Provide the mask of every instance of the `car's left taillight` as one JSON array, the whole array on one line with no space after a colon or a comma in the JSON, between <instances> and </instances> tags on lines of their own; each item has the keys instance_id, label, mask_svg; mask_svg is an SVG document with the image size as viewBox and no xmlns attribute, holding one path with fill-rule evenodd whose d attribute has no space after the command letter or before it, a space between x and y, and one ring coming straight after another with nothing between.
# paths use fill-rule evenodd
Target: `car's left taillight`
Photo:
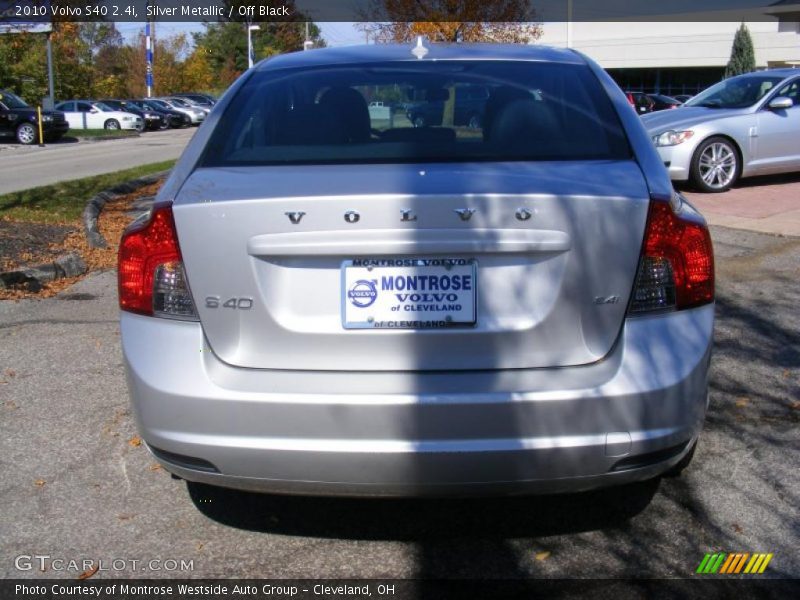
<instances>
[{"instance_id":1,"label":"car's left taillight","mask_svg":"<svg viewBox=\"0 0 800 600\"><path fill-rule=\"evenodd\" d=\"M120 243L118 259L118 282L120 309L127 311L147 315L187 320L197 320L197 315L186 277L175 226L171 203L161 203L154 206L148 219L133 225L124 232Z\"/></svg>"}]
</instances>

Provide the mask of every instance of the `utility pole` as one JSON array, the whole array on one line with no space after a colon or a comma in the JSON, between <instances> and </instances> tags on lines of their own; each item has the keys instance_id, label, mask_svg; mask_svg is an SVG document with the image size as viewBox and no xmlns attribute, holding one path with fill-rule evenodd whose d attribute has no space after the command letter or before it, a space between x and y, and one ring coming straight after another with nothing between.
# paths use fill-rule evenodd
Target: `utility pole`
<instances>
[{"instance_id":1,"label":"utility pole","mask_svg":"<svg viewBox=\"0 0 800 600\"><path fill-rule=\"evenodd\" d=\"M247 29L248 56L248 68L252 68L254 63L254 55L251 36L252 32L260 30L260 25L250 25L248 21L248 23L246 23Z\"/></svg>"},{"instance_id":2,"label":"utility pole","mask_svg":"<svg viewBox=\"0 0 800 600\"><path fill-rule=\"evenodd\" d=\"M567 39L566 44L567 48L572 48L572 32L573 10L573 0L567 0Z\"/></svg>"},{"instance_id":3,"label":"utility pole","mask_svg":"<svg viewBox=\"0 0 800 600\"><path fill-rule=\"evenodd\" d=\"M145 29L146 47L146 88L147 98L151 98L153 90L153 53L152 49L151 26L150 20L147 20ZM149 7L149 2L145 5Z\"/></svg>"},{"instance_id":4,"label":"utility pole","mask_svg":"<svg viewBox=\"0 0 800 600\"><path fill-rule=\"evenodd\" d=\"M310 32L309 23L307 20L305 23L305 40L303 46L304 51L313 48L313 43L310 38Z\"/></svg>"},{"instance_id":5,"label":"utility pole","mask_svg":"<svg viewBox=\"0 0 800 600\"><path fill-rule=\"evenodd\" d=\"M45 108L48 110L54 110L54 88L53 67L52 50L51 33L48 31L46 39L47 68L48 74L48 104Z\"/></svg>"}]
</instances>

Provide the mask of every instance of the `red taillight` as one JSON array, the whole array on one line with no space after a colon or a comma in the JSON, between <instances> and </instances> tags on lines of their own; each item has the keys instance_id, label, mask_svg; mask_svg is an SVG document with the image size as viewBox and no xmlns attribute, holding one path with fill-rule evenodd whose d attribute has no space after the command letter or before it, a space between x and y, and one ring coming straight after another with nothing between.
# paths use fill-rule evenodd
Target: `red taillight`
<instances>
[{"instance_id":1,"label":"red taillight","mask_svg":"<svg viewBox=\"0 0 800 600\"><path fill-rule=\"evenodd\" d=\"M158 266L170 263L180 263L182 259L178 243L171 204L158 204L153 207L150 219L141 225L133 227L124 233L120 243L118 259L118 280L120 307L123 310L149 315L153 314L154 275Z\"/></svg>"},{"instance_id":2,"label":"red taillight","mask_svg":"<svg viewBox=\"0 0 800 600\"><path fill-rule=\"evenodd\" d=\"M708 229L705 224L675 213L669 202L652 201L650 206L641 260L630 311L634 313L671 308L684 309L709 303L714 300L714 264L712 243Z\"/></svg>"}]
</instances>

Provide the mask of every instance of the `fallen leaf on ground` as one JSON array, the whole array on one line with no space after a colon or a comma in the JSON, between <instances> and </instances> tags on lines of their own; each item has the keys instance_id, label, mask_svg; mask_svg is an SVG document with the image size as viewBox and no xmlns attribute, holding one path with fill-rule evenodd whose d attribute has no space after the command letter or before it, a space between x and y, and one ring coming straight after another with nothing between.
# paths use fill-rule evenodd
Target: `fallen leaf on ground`
<instances>
[{"instance_id":1,"label":"fallen leaf on ground","mask_svg":"<svg viewBox=\"0 0 800 600\"><path fill-rule=\"evenodd\" d=\"M80 574L77 578L79 580L83 580L87 579L91 577L98 571L100 565L96 565Z\"/></svg>"},{"instance_id":2,"label":"fallen leaf on ground","mask_svg":"<svg viewBox=\"0 0 800 600\"><path fill-rule=\"evenodd\" d=\"M204 545L204 543L202 543L198 542L196 545L196 549L199 551L203 549Z\"/></svg>"},{"instance_id":3,"label":"fallen leaf on ground","mask_svg":"<svg viewBox=\"0 0 800 600\"><path fill-rule=\"evenodd\" d=\"M745 397L741 397L736 400L736 406L740 408L747 406L749 404L749 400Z\"/></svg>"},{"instance_id":4,"label":"fallen leaf on ground","mask_svg":"<svg viewBox=\"0 0 800 600\"><path fill-rule=\"evenodd\" d=\"M535 554L535 560L539 561L543 561L549 558L552 552L548 551L542 551Z\"/></svg>"},{"instance_id":5,"label":"fallen leaf on ground","mask_svg":"<svg viewBox=\"0 0 800 600\"><path fill-rule=\"evenodd\" d=\"M128 444L133 447L137 447L141 446L142 442L141 438L138 436L134 436L128 440Z\"/></svg>"},{"instance_id":6,"label":"fallen leaf on ground","mask_svg":"<svg viewBox=\"0 0 800 600\"><path fill-rule=\"evenodd\" d=\"M790 404L790 408L797 410L800 409L800 401L796 401Z\"/></svg>"},{"instance_id":7,"label":"fallen leaf on ground","mask_svg":"<svg viewBox=\"0 0 800 600\"><path fill-rule=\"evenodd\" d=\"M735 523L732 526L733 530L737 533L742 533L743 529L739 524Z\"/></svg>"},{"instance_id":8,"label":"fallen leaf on ground","mask_svg":"<svg viewBox=\"0 0 800 600\"><path fill-rule=\"evenodd\" d=\"M132 519L134 515L132 514L119 514L121 515L117 515L117 517L120 521L124 521Z\"/></svg>"},{"instance_id":9,"label":"fallen leaf on ground","mask_svg":"<svg viewBox=\"0 0 800 600\"><path fill-rule=\"evenodd\" d=\"M150 471L157 471L162 469L162 467L160 464L156 463L155 463L153 464L152 464L148 467Z\"/></svg>"},{"instance_id":10,"label":"fallen leaf on ground","mask_svg":"<svg viewBox=\"0 0 800 600\"><path fill-rule=\"evenodd\" d=\"M38 479L33 483L38 487L43 487L46 483L46 481L42 479Z\"/></svg>"},{"instance_id":11,"label":"fallen leaf on ground","mask_svg":"<svg viewBox=\"0 0 800 600\"><path fill-rule=\"evenodd\" d=\"M6 377L12 378L16 376L16 372L14 370L10 369L6 369L4 374L5 374Z\"/></svg>"}]
</instances>

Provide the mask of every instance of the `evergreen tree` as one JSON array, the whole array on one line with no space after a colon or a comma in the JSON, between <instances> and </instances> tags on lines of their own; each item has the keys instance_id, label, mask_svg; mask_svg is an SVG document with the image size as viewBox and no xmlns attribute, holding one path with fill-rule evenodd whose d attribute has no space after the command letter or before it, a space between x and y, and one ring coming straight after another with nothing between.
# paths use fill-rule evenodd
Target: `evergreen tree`
<instances>
[{"instance_id":1,"label":"evergreen tree","mask_svg":"<svg viewBox=\"0 0 800 600\"><path fill-rule=\"evenodd\" d=\"M730 59L726 66L724 76L726 78L751 72L756 70L754 45L748 29L744 23L742 23L736 33L733 42Z\"/></svg>"}]
</instances>

